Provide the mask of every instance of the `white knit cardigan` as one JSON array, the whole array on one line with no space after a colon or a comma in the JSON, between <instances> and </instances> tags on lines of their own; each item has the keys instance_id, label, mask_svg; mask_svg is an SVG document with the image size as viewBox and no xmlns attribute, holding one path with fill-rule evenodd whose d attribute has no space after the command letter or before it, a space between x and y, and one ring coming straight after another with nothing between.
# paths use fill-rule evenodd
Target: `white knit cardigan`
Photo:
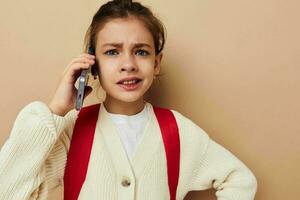
<instances>
[{"instance_id":1,"label":"white knit cardigan","mask_svg":"<svg viewBox=\"0 0 300 200\"><path fill-rule=\"evenodd\" d=\"M53 114L44 102L36 101L29 104L22 109L16 119L10 135L0 152L0 200L24 200L31 199L42 200L47 199L49 191L63 184L63 178L67 155L74 125L78 112L73 110L63 117ZM147 102L146 104L150 119L146 127L139 145L133 156L132 161L129 160L123 147L117 131L104 106L101 105L86 179L80 192L79 199L84 200L170 200L169 193L164 147L158 123L156 120L152 105ZM176 111L172 110L178 124L180 139L180 171L177 192L177 200L182 200L189 191L208 189L212 187L216 189L217 200L253 200L257 189L257 181L252 172L237 158L229 151L214 141L198 126L190 120ZM130 185L123 184L125 179Z\"/></svg>"}]
</instances>

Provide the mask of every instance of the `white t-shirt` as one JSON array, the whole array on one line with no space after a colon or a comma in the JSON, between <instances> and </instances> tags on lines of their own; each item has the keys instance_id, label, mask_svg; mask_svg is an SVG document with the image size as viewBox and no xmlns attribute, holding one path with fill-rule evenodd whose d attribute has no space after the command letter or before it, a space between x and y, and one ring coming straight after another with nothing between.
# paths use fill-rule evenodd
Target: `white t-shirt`
<instances>
[{"instance_id":1,"label":"white t-shirt","mask_svg":"<svg viewBox=\"0 0 300 200\"><path fill-rule=\"evenodd\" d=\"M129 115L127 115L108 113L111 117L112 120L116 126L123 145L126 151L129 158L131 159L139 143L143 133L148 120L149 120L147 106L145 105L143 110L137 114L128 116Z\"/></svg>"}]
</instances>

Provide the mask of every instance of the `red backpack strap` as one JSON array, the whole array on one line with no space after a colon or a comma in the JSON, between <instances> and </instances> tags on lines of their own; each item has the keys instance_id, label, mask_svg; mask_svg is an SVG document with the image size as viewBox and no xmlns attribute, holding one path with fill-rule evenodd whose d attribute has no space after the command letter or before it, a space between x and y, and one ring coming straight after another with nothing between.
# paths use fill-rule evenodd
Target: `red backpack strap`
<instances>
[{"instance_id":1,"label":"red backpack strap","mask_svg":"<svg viewBox=\"0 0 300 200\"><path fill-rule=\"evenodd\" d=\"M173 114L170 110L163 108L155 107L154 105L154 111L160 127L164 144L167 161L168 185L169 183L170 198L171 200L175 200L176 198L176 194L178 183L179 176L180 158L180 142L179 133L177 125L176 120Z\"/></svg>"},{"instance_id":2,"label":"red backpack strap","mask_svg":"<svg viewBox=\"0 0 300 200\"><path fill-rule=\"evenodd\" d=\"M64 200L77 200L82 186L85 180L92 147L96 125L100 108L100 104L96 104L86 107L82 108L79 113L74 128L73 133L66 164L64 176Z\"/></svg>"}]
</instances>

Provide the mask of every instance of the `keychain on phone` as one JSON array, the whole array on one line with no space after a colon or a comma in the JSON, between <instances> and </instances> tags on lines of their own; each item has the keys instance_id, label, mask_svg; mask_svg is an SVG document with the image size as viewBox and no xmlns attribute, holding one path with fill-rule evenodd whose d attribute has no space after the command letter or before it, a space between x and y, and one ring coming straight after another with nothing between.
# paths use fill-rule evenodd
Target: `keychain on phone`
<instances>
[{"instance_id":1,"label":"keychain on phone","mask_svg":"<svg viewBox=\"0 0 300 200\"><path fill-rule=\"evenodd\" d=\"M91 65L88 69L83 69L81 72L79 79L79 83L77 95L76 100L76 105L75 107L78 112L82 107L84 98L85 91L85 88L87 85L89 77L89 73L91 73L92 67ZM90 55L94 55L94 50L91 46L88 50L88 52Z\"/></svg>"}]
</instances>

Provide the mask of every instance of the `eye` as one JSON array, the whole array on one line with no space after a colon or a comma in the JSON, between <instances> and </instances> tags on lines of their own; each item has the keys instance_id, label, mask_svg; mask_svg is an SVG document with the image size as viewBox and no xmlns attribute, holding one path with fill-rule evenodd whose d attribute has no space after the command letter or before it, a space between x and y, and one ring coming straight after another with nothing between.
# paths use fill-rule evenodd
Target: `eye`
<instances>
[{"instance_id":1,"label":"eye","mask_svg":"<svg viewBox=\"0 0 300 200\"><path fill-rule=\"evenodd\" d=\"M145 56L149 55L149 52L144 50L140 50L142 49L136 51L136 55Z\"/></svg>"},{"instance_id":2,"label":"eye","mask_svg":"<svg viewBox=\"0 0 300 200\"><path fill-rule=\"evenodd\" d=\"M114 55L118 55L118 53L117 49L113 49L106 51L104 54L111 56Z\"/></svg>"}]
</instances>

